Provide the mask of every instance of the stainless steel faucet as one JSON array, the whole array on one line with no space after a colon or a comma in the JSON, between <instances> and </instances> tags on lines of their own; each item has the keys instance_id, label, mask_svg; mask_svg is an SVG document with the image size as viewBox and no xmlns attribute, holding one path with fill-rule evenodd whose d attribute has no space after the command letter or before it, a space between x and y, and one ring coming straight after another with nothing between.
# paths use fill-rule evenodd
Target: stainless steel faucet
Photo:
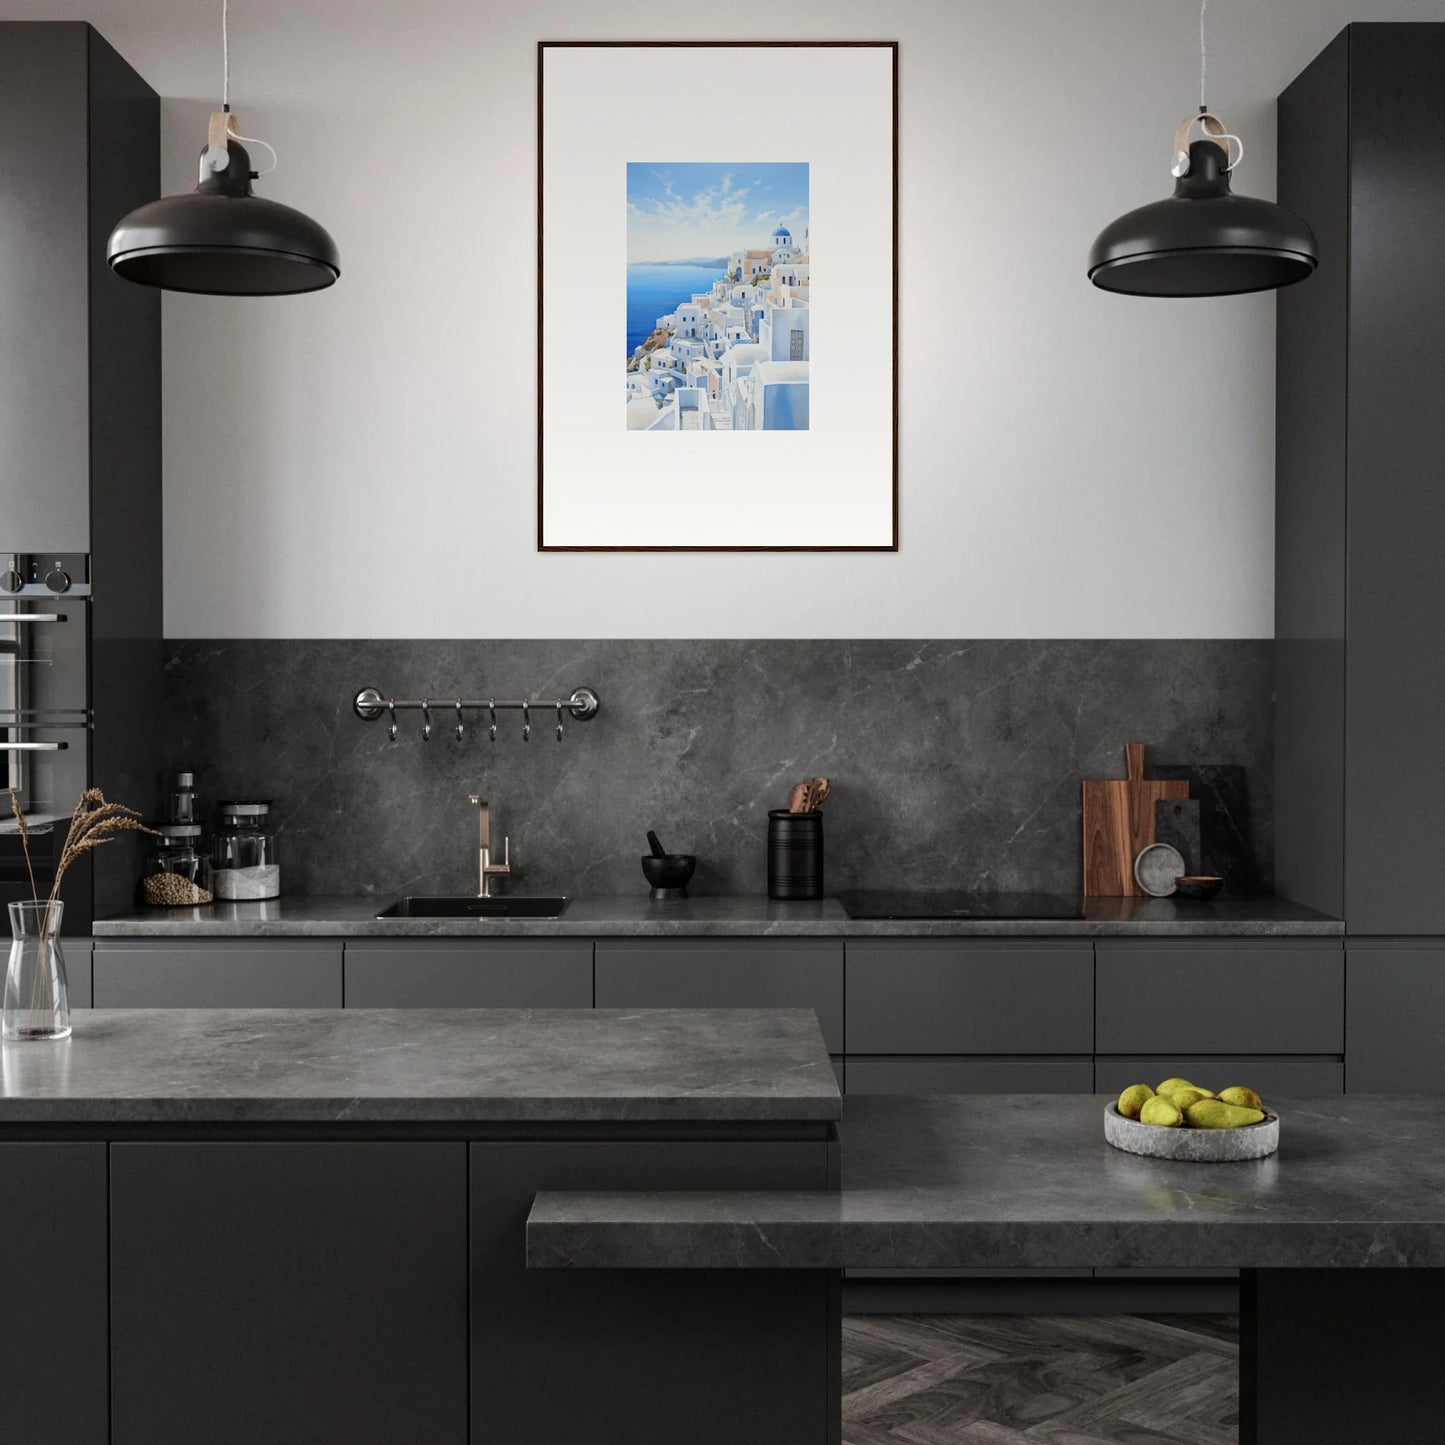
<instances>
[{"instance_id":1,"label":"stainless steel faucet","mask_svg":"<svg viewBox=\"0 0 1445 1445\"><path fill-rule=\"evenodd\" d=\"M470 797L470 803L479 808L479 898L491 898L491 882L493 878L509 876L511 871L509 857L509 836L504 836L504 855L501 865L492 862L490 846L490 809L489 800L473 793Z\"/></svg>"}]
</instances>

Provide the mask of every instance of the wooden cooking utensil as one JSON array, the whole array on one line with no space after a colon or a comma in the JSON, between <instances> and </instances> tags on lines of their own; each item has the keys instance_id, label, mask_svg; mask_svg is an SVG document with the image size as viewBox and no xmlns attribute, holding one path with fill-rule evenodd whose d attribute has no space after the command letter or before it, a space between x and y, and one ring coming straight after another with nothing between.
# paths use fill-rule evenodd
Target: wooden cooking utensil
<instances>
[{"instance_id":1,"label":"wooden cooking utensil","mask_svg":"<svg viewBox=\"0 0 1445 1445\"><path fill-rule=\"evenodd\" d=\"M807 791L807 784L799 783L792 788L789 799L788 809L789 813L798 813L806 810L805 808Z\"/></svg>"},{"instance_id":2,"label":"wooden cooking utensil","mask_svg":"<svg viewBox=\"0 0 1445 1445\"><path fill-rule=\"evenodd\" d=\"M1082 786L1084 896L1146 896L1133 877L1133 863L1141 850L1155 841L1155 803L1162 799L1183 799L1189 796L1187 780L1147 780L1143 777L1145 744L1141 742L1126 743L1126 779L1086 780Z\"/></svg>"}]
</instances>

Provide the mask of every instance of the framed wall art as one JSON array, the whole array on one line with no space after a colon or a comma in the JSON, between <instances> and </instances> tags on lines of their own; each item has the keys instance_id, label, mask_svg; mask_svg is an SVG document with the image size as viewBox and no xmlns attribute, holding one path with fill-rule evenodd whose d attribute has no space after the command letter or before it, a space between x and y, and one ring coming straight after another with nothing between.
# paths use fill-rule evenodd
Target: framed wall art
<instances>
[{"instance_id":1,"label":"framed wall art","mask_svg":"<svg viewBox=\"0 0 1445 1445\"><path fill-rule=\"evenodd\" d=\"M888 42L541 43L539 47L538 246L538 546L542 550L897 550L897 46Z\"/></svg>"}]
</instances>

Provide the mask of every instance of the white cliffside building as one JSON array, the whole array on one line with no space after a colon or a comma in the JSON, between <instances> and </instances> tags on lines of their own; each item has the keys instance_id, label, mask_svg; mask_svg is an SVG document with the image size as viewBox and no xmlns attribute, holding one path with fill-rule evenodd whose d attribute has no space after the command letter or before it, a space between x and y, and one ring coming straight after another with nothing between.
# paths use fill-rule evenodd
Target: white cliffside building
<instances>
[{"instance_id":1,"label":"white cliffside building","mask_svg":"<svg viewBox=\"0 0 1445 1445\"><path fill-rule=\"evenodd\" d=\"M767 247L734 252L728 259L728 272L707 291L695 294L655 324L667 341L630 360L627 373L627 425L629 430L685 431L710 430L808 430L811 302L808 228L799 247L786 226L777 225Z\"/></svg>"}]
</instances>

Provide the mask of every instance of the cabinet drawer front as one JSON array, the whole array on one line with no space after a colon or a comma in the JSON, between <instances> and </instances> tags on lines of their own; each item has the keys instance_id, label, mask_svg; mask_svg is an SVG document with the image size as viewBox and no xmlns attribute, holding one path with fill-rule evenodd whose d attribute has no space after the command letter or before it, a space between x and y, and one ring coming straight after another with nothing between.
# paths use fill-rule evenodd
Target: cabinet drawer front
<instances>
[{"instance_id":1,"label":"cabinet drawer front","mask_svg":"<svg viewBox=\"0 0 1445 1445\"><path fill-rule=\"evenodd\" d=\"M1092 1059L940 1059L918 1058L885 1059L849 1057L846 1066L847 1093L855 1095L880 1094L941 1094L1092 1093L1094 1073Z\"/></svg>"},{"instance_id":2,"label":"cabinet drawer front","mask_svg":"<svg viewBox=\"0 0 1445 1445\"><path fill-rule=\"evenodd\" d=\"M1349 979L1347 1034L1348 1086L1351 1093L1445 1093L1445 958L1445 946L1424 944L1382 944L1358 947L1352 944L1346 954Z\"/></svg>"},{"instance_id":3,"label":"cabinet drawer front","mask_svg":"<svg viewBox=\"0 0 1445 1445\"><path fill-rule=\"evenodd\" d=\"M1336 1096L1344 1093L1344 1065L1339 1058L1207 1056L1156 1056L1098 1057L1095 1062L1095 1088L1100 1094L1115 1095L1130 1084L1143 1082L1153 1087L1167 1077L1180 1076L1216 1091L1236 1084L1256 1089L1269 1103L1275 1098Z\"/></svg>"},{"instance_id":4,"label":"cabinet drawer front","mask_svg":"<svg viewBox=\"0 0 1445 1445\"><path fill-rule=\"evenodd\" d=\"M239 947L221 947L191 940L177 944L156 942L133 946L97 942L93 957L93 999L96 1008L296 1007L301 1008L340 1007L343 1001L341 943L310 944L282 941Z\"/></svg>"},{"instance_id":5,"label":"cabinet drawer front","mask_svg":"<svg viewBox=\"0 0 1445 1445\"><path fill-rule=\"evenodd\" d=\"M352 1008L592 1008L592 943L537 943L521 940L511 943L348 944L345 953L345 1004Z\"/></svg>"},{"instance_id":6,"label":"cabinet drawer front","mask_svg":"<svg viewBox=\"0 0 1445 1445\"><path fill-rule=\"evenodd\" d=\"M1093 953L1090 944L1008 946L926 942L847 944L848 1054L1085 1054L1093 1052Z\"/></svg>"},{"instance_id":7,"label":"cabinet drawer front","mask_svg":"<svg viewBox=\"0 0 1445 1445\"><path fill-rule=\"evenodd\" d=\"M1338 945L1189 946L1101 944L1097 948L1097 1052L1111 1054L1339 1054L1344 1048L1344 953Z\"/></svg>"},{"instance_id":8,"label":"cabinet drawer front","mask_svg":"<svg viewBox=\"0 0 1445 1445\"><path fill-rule=\"evenodd\" d=\"M843 1001L843 952L841 943L783 940L757 940L744 943L703 941L623 944L598 942L595 953L595 999L597 1007L646 1008L701 1007L734 1008L810 1008L816 1013L829 1053L844 1052Z\"/></svg>"}]
</instances>

